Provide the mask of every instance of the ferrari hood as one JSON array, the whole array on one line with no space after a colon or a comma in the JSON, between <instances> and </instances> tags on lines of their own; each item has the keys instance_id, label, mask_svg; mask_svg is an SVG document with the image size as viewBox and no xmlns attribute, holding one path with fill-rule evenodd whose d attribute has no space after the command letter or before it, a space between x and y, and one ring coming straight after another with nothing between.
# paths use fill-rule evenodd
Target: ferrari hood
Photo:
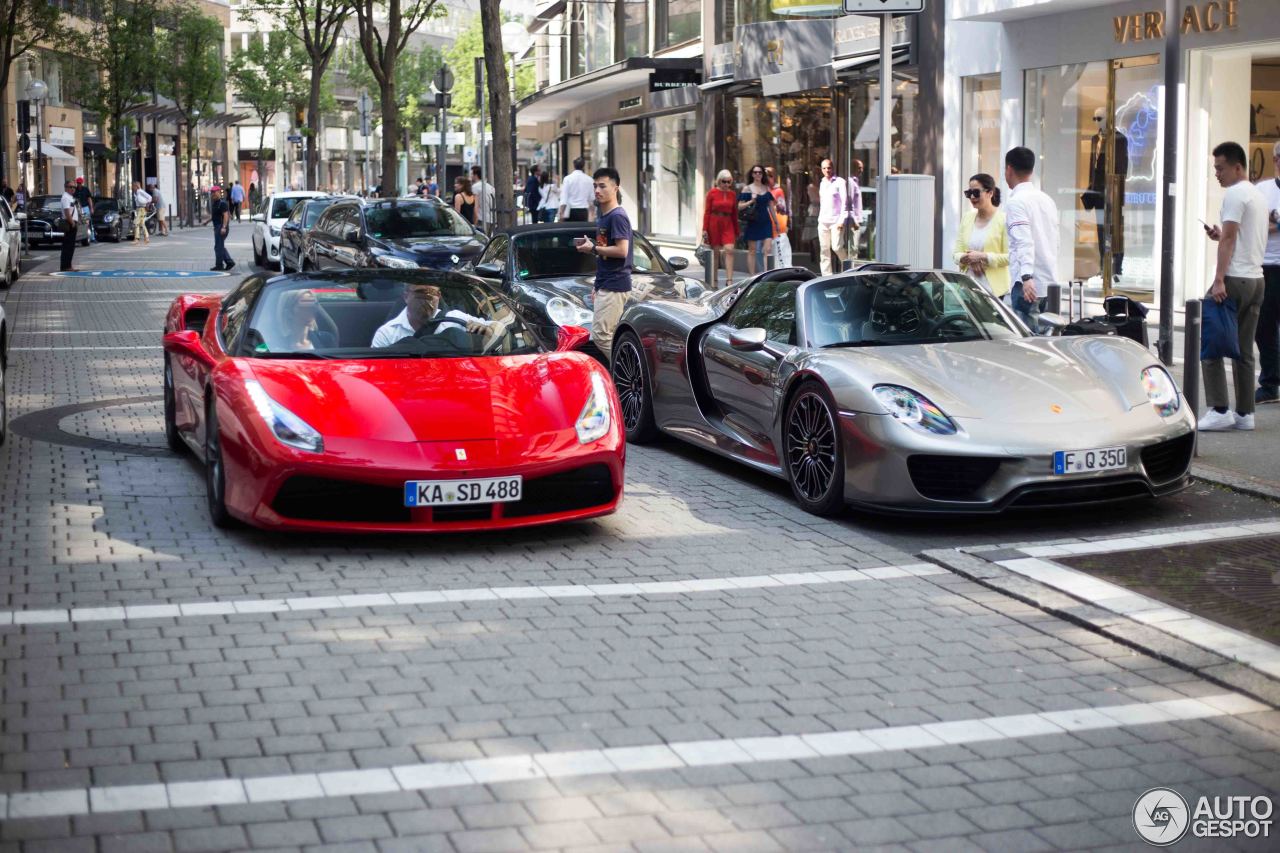
<instances>
[{"instance_id":1,"label":"ferrari hood","mask_svg":"<svg viewBox=\"0 0 1280 853\"><path fill-rule=\"evenodd\" d=\"M589 364L573 353L551 353L538 355L444 359L383 359L360 361L256 361L249 368L270 397L306 421L324 436L405 442L498 439L571 428L585 403L590 387Z\"/></svg>"},{"instance_id":2,"label":"ferrari hood","mask_svg":"<svg viewBox=\"0 0 1280 853\"><path fill-rule=\"evenodd\" d=\"M1113 417L1147 401L1139 374L1157 360L1126 339L1097 336L1082 336L839 350L841 360L856 363L856 373L874 384L898 384L924 394L953 417L990 420L1023 425L1080 423Z\"/></svg>"}]
</instances>

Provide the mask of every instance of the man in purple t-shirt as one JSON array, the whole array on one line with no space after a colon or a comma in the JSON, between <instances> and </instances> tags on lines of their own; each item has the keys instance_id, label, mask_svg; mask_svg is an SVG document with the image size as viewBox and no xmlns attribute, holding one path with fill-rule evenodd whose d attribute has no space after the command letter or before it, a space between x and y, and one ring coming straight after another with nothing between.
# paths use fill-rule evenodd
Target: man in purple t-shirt
<instances>
[{"instance_id":1,"label":"man in purple t-shirt","mask_svg":"<svg viewBox=\"0 0 1280 853\"><path fill-rule=\"evenodd\" d=\"M612 340L632 287L631 279L633 264L632 229L626 210L620 205L619 174L614 168L602 167L593 174L595 197L599 213L594 241L588 238L580 238L577 244L577 251L595 255L597 267L593 296L593 320L591 334L593 341L607 359L611 359Z\"/></svg>"}]
</instances>

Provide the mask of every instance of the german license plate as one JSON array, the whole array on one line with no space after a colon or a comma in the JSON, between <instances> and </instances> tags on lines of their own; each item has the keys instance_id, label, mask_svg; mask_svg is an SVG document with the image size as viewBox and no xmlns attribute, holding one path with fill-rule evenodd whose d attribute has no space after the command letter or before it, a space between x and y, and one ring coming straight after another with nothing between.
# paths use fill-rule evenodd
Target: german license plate
<instances>
[{"instance_id":1,"label":"german license plate","mask_svg":"<svg viewBox=\"0 0 1280 853\"><path fill-rule=\"evenodd\" d=\"M1102 471L1124 468L1127 464L1127 452L1125 446L1087 450L1067 451L1057 451L1054 455L1054 473L1058 475Z\"/></svg>"},{"instance_id":2,"label":"german license plate","mask_svg":"<svg viewBox=\"0 0 1280 853\"><path fill-rule=\"evenodd\" d=\"M507 477L464 480L441 480L409 481L405 483L404 500L407 507L427 507L520 501L522 494L522 476L516 475Z\"/></svg>"}]
</instances>

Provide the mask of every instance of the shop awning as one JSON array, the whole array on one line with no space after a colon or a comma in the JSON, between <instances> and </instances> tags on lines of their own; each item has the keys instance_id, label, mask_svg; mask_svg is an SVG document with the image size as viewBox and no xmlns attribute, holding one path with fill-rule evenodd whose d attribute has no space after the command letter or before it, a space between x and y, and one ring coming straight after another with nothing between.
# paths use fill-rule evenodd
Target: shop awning
<instances>
[{"instance_id":1,"label":"shop awning","mask_svg":"<svg viewBox=\"0 0 1280 853\"><path fill-rule=\"evenodd\" d=\"M41 154L54 165L65 166L78 166L80 161L73 155L63 149L42 140L40 147ZM32 145L26 149L34 158L36 154L36 148Z\"/></svg>"},{"instance_id":2,"label":"shop awning","mask_svg":"<svg viewBox=\"0 0 1280 853\"><path fill-rule=\"evenodd\" d=\"M732 85L737 82L732 76L714 80L699 85L698 88L702 91L710 91L720 89Z\"/></svg>"},{"instance_id":3,"label":"shop awning","mask_svg":"<svg viewBox=\"0 0 1280 853\"><path fill-rule=\"evenodd\" d=\"M879 65L880 58L879 53L872 53L836 60L832 62L832 67L837 74L851 74L874 69ZM909 58L909 46L902 45L894 48L892 54L892 64L896 66L907 63Z\"/></svg>"},{"instance_id":4,"label":"shop awning","mask_svg":"<svg viewBox=\"0 0 1280 853\"><path fill-rule=\"evenodd\" d=\"M701 57L677 58L640 57L631 58L543 89L525 98L517 104L517 124L524 126L555 120L567 111L593 99L644 84L654 70L663 69L682 70L702 70Z\"/></svg>"}]
</instances>

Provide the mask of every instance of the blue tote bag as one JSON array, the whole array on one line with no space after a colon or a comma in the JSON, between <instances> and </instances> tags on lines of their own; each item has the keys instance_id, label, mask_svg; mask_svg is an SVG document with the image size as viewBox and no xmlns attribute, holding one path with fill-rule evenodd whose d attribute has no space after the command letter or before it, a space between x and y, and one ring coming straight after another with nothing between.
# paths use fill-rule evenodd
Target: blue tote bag
<instances>
[{"instance_id":1,"label":"blue tote bag","mask_svg":"<svg viewBox=\"0 0 1280 853\"><path fill-rule=\"evenodd\" d=\"M1201 360L1222 359L1238 359L1242 357L1240 350L1236 307L1233 300L1227 299L1220 303L1208 298L1202 301L1202 327Z\"/></svg>"}]
</instances>

